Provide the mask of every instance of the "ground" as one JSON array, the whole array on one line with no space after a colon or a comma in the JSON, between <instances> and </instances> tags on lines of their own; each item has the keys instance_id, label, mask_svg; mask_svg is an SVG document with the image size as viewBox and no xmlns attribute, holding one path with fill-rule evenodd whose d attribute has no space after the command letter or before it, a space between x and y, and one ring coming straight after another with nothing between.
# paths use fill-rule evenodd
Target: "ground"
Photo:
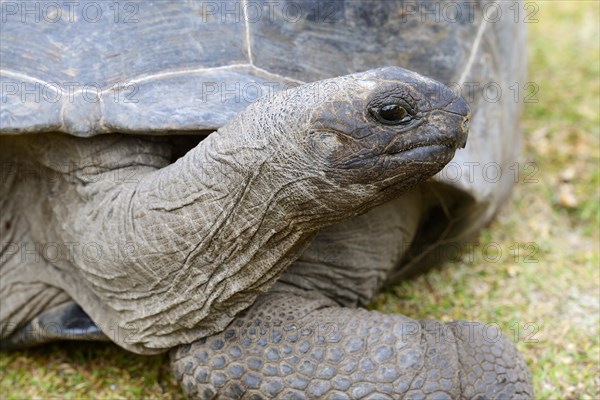
<instances>
[{"instance_id":1,"label":"ground","mask_svg":"<svg viewBox=\"0 0 600 400\"><path fill-rule=\"evenodd\" d=\"M600 137L599 2L593 1L538 1L537 21L529 24L530 63L528 80L538 86L537 103L526 103L523 121L525 140L517 186L511 201L482 235L473 250L464 249L462 259L415 280L387 290L375 299L372 308L391 313L401 312L414 318L429 317L444 320L461 319L485 321L494 324L515 341L531 369L537 399L597 399L600 395L599 361L600 311L599 231L600 219ZM142 357L126 352L110 343L54 345L32 350L0 355L0 399L49 398L178 398L183 397L169 371L167 356Z\"/></svg>"}]
</instances>

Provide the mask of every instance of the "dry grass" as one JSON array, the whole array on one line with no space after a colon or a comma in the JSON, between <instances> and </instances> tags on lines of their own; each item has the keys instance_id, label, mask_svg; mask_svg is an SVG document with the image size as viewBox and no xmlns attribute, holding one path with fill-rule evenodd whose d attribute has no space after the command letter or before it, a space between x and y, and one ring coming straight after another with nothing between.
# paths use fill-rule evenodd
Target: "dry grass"
<instances>
[{"instance_id":1,"label":"dry grass","mask_svg":"<svg viewBox=\"0 0 600 400\"><path fill-rule=\"evenodd\" d=\"M473 260L465 260L389 290L376 298L374 307L387 312L400 312L415 317L430 317L443 320L468 319L498 323L506 335L515 338L531 369L537 397L545 399L584 398L597 399L600 395L599 366L600 304L599 245L600 204L599 179L600 96L599 65L599 4L595 1L540 1L539 23L530 25L530 79L539 85L539 103L527 105L524 118L526 141L523 161L534 161L539 167L537 183L519 183L512 201L482 235L481 244L496 242L504 252L497 263L485 262L481 247L475 249ZM33 350L0 355L0 396L9 399L40 398L180 398L181 394L168 370L168 362L165 356L147 357L136 356L109 344L61 344ZM524 257L532 249L536 263ZM522 248L517 258L514 249L514 242ZM536 248L525 248L526 243L535 243Z\"/></svg>"}]
</instances>

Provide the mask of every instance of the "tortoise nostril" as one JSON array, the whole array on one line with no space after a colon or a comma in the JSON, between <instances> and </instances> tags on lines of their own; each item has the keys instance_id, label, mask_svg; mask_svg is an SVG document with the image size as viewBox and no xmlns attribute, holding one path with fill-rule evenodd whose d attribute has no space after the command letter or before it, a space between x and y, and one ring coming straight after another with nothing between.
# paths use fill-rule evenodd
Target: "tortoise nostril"
<instances>
[{"instance_id":1,"label":"tortoise nostril","mask_svg":"<svg viewBox=\"0 0 600 400\"><path fill-rule=\"evenodd\" d=\"M469 118L465 118L462 127L464 132L468 132L469 128L470 119Z\"/></svg>"}]
</instances>

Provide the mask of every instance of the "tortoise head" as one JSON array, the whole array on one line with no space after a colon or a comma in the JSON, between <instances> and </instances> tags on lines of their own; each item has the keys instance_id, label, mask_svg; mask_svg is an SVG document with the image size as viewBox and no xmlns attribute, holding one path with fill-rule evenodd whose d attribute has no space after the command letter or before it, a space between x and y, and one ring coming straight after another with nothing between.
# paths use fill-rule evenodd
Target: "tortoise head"
<instances>
[{"instance_id":1,"label":"tortoise head","mask_svg":"<svg viewBox=\"0 0 600 400\"><path fill-rule=\"evenodd\" d=\"M428 178L443 168L453 157L457 148L465 146L470 115L469 108L465 101L450 91L445 85L410 71L395 66L369 71L319 83L318 99L313 107L304 138L314 159L322 167L343 184L364 184L376 186L377 190L402 189Z\"/></svg>"}]
</instances>

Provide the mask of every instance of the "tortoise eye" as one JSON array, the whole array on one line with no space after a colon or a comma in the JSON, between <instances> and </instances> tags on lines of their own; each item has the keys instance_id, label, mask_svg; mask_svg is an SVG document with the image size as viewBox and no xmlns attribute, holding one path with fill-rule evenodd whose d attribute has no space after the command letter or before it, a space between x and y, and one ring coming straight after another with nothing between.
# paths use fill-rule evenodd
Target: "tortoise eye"
<instances>
[{"instance_id":1,"label":"tortoise eye","mask_svg":"<svg viewBox=\"0 0 600 400\"><path fill-rule=\"evenodd\" d=\"M411 121L413 118L406 110L405 108L397 104L390 104L380 107L373 107L369 109L370 113L380 122L384 124L390 125L394 125L403 124Z\"/></svg>"}]
</instances>

